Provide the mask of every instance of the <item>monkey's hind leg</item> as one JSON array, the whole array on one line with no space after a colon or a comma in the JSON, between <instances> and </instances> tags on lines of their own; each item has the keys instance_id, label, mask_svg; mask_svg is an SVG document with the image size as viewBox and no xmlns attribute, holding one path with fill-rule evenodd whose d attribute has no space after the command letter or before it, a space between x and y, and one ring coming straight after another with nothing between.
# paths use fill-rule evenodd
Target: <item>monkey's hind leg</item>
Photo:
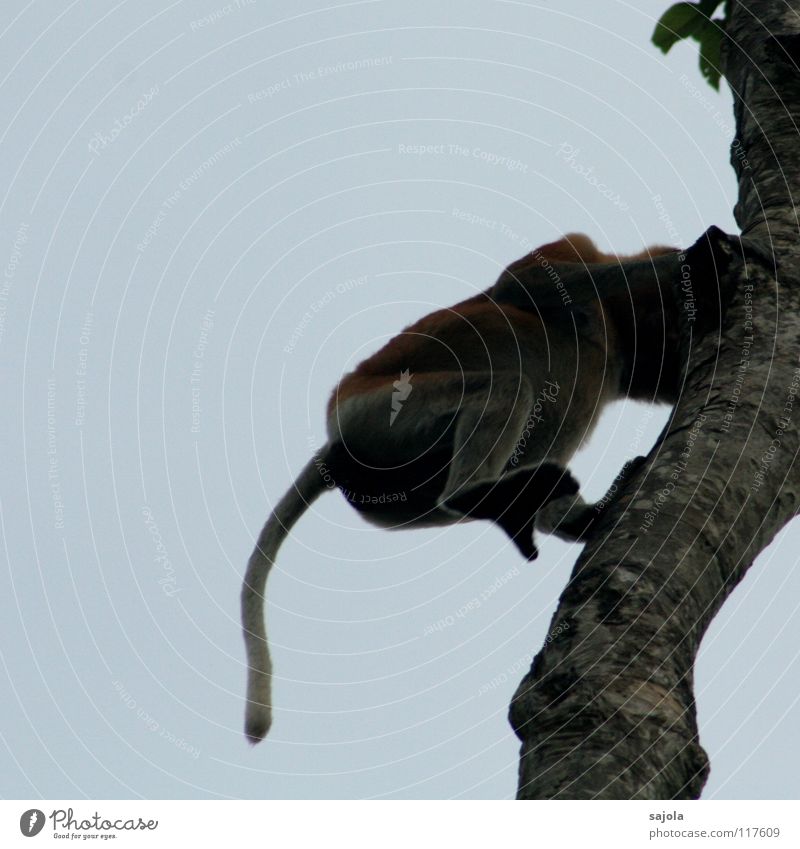
<instances>
[{"instance_id":1,"label":"monkey's hind leg","mask_svg":"<svg viewBox=\"0 0 800 849\"><path fill-rule=\"evenodd\" d=\"M503 474L498 480L484 482L448 499L447 506L470 518L491 520L504 530L523 556L530 562L538 557L538 551L534 539L534 529L537 524L537 513L554 498L560 502L578 499L579 485L567 470L555 464L545 463L533 468L524 468Z\"/></svg>"},{"instance_id":2,"label":"monkey's hind leg","mask_svg":"<svg viewBox=\"0 0 800 849\"><path fill-rule=\"evenodd\" d=\"M472 519L489 519L505 531L526 559L533 560L538 554L533 539L535 512L551 499L577 493L577 483L560 465L530 459L517 469L508 470L510 459L519 451L534 402L533 391L529 379L512 372L474 376L457 415L453 446L453 459L440 503L443 510ZM551 445L558 432L559 414L554 404L543 410L537 428L537 444Z\"/></svg>"}]
</instances>

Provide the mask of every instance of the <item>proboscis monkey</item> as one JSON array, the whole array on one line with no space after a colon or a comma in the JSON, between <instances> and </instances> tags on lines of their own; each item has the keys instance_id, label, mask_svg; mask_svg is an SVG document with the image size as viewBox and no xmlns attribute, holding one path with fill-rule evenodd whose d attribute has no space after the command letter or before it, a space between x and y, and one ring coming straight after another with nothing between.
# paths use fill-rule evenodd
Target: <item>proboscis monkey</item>
<instances>
[{"instance_id":1,"label":"proboscis monkey","mask_svg":"<svg viewBox=\"0 0 800 849\"><path fill-rule=\"evenodd\" d=\"M582 539L603 512L579 498L577 483L566 468L572 456L591 433L605 404L622 397L674 404L681 389L679 324L683 314L676 293L680 279L713 273L705 236L686 252L658 246L626 258L600 252L586 235L572 234L541 247L508 266L489 290L418 320L344 377L334 390L327 408L328 442L306 466L267 520L248 565L242 593L242 613L249 668L245 734L253 744L263 738L271 725L271 667L264 622L264 592L267 575L284 538L312 501L333 482L366 520L386 528L425 527L485 518L499 525L527 560L535 559L534 527L572 539Z\"/></svg>"}]
</instances>

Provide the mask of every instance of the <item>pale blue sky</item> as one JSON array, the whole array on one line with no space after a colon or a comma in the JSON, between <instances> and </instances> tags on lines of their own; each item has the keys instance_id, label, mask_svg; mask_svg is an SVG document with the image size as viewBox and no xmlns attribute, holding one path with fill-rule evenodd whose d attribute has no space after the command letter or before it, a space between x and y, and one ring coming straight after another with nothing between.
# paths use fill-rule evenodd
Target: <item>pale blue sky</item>
<instances>
[{"instance_id":1,"label":"pale blue sky","mask_svg":"<svg viewBox=\"0 0 800 849\"><path fill-rule=\"evenodd\" d=\"M251 750L241 734L245 669L237 601L243 567L265 515L324 436L322 409L339 375L412 320L490 285L500 266L569 230L585 230L606 250L636 251L646 243L690 243L711 223L734 230L730 100L700 82L694 46L681 45L665 58L648 43L661 2L480 2L465 4L371 0L335 6L312 2L129 2L21 4L0 37L2 239L0 243L0 362L6 390L0 513L3 539L0 794L5 797L430 797L513 797L519 745L505 719L510 696L546 634L551 614L579 549L547 538L535 565L522 562L501 533L485 525L395 534L370 528L335 494L320 499L285 546L269 587L277 712L269 741ZM794 568L800 530L795 526L765 552L706 636L696 675L700 726L713 765L707 798L797 797L799 575ZM573 466L589 495L601 495L626 457L646 451L665 420L665 411L618 405ZM457 613L499 581L502 586L464 616Z\"/></svg>"}]
</instances>

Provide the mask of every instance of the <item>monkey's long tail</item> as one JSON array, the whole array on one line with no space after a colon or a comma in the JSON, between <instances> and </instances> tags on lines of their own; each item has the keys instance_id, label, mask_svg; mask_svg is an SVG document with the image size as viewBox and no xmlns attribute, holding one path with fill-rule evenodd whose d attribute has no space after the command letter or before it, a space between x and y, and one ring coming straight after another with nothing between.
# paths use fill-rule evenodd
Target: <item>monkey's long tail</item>
<instances>
[{"instance_id":1,"label":"monkey's long tail","mask_svg":"<svg viewBox=\"0 0 800 849\"><path fill-rule=\"evenodd\" d=\"M257 743L268 733L271 723L271 678L272 666L267 642L264 612L264 594L267 577L281 544L291 529L307 508L326 488L323 478L322 468L329 453L329 446L325 445L305 466L291 487L274 508L260 534L254 550L250 557L241 592L241 614L248 664L247 699L245 722L245 733L250 743Z\"/></svg>"}]
</instances>

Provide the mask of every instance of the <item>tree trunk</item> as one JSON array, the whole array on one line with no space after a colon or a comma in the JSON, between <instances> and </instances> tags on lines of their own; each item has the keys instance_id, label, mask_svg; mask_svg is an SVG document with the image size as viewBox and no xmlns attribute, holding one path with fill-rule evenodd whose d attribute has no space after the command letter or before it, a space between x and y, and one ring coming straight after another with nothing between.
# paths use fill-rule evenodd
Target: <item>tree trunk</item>
<instances>
[{"instance_id":1,"label":"tree trunk","mask_svg":"<svg viewBox=\"0 0 800 849\"><path fill-rule=\"evenodd\" d=\"M795 283L798 222L791 195L798 186L800 103L800 0L778 3L773 0L733 1L723 50L724 73L734 93L737 131L730 158L739 179L739 199L735 211L745 247L724 270L725 287L733 290L720 328L701 336L684 311L686 383L672 418L647 460L626 483L579 558L553 619L553 639L537 656L511 704L511 722L522 742L518 798L697 799L709 774L708 758L699 743L693 689L693 666L701 639L718 610L758 555L797 512L800 495L798 464L800 401L800 293ZM710 282L691 278L682 290L684 299Z\"/></svg>"}]
</instances>

